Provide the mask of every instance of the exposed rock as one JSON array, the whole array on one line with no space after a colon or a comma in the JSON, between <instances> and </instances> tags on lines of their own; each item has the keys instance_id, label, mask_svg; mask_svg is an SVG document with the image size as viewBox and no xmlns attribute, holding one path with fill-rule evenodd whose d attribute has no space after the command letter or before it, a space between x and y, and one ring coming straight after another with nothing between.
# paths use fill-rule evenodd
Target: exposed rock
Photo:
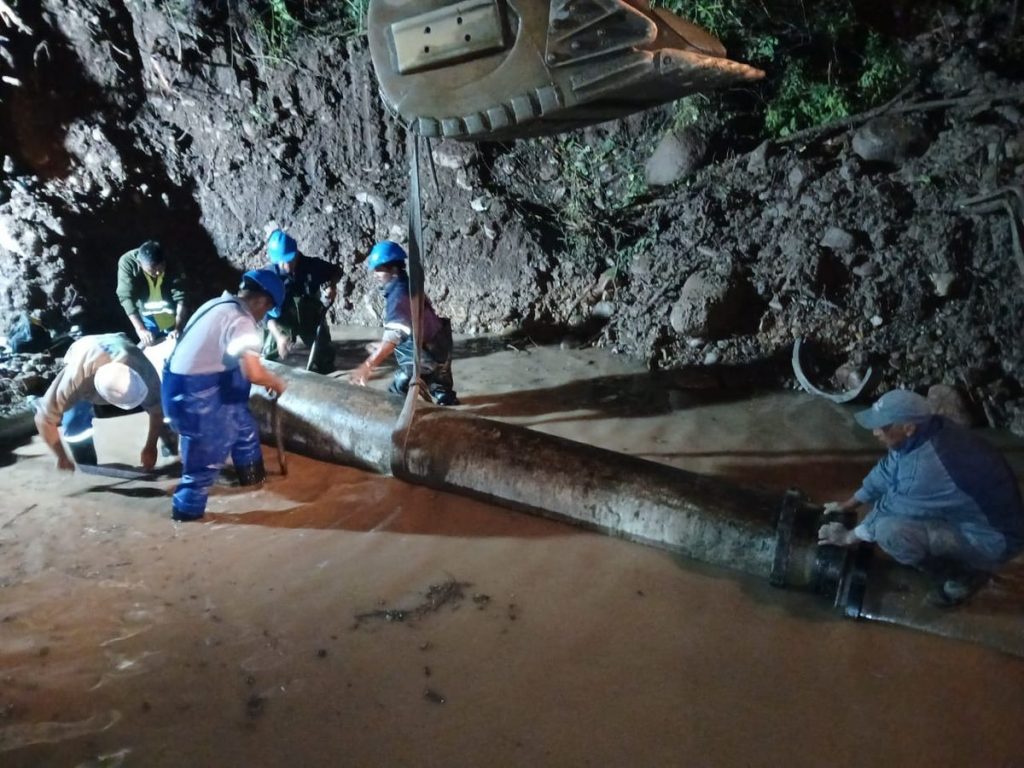
<instances>
[{"instance_id":1,"label":"exposed rock","mask_svg":"<svg viewBox=\"0 0 1024 768\"><path fill-rule=\"evenodd\" d=\"M475 150L469 143L450 140L444 140L435 144L432 150L432 157L438 167L455 170L462 169L470 165L475 157Z\"/></svg>"},{"instance_id":2,"label":"exposed rock","mask_svg":"<svg viewBox=\"0 0 1024 768\"><path fill-rule=\"evenodd\" d=\"M722 338L738 330L743 312L742 302L743 296L742 286L734 275L722 275L716 272L702 271L693 274L686 280L670 313L670 324L677 334L684 337L695 337L715 339Z\"/></svg>"},{"instance_id":3,"label":"exposed rock","mask_svg":"<svg viewBox=\"0 0 1024 768\"><path fill-rule=\"evenodd\" d=\"M994 421L1024 424L1024 345L1018 328L1024 302L1005 219L960 214L954 202L967 194L1013 183L1020 175L1021 118L1019 106L981 104L880 120L821 142L764 142L744 158L741 153L758 140L748 119L739 131L711 120L699 129L723 161L707 165L693 153L672 167L688 184L639 190L637 172L650 158L653 172L670 167L648 155L672 121L671 110L657 110L562 137L504 144L432 143L437 182L425 161L421 166L428 288L437 310L453 319L457 331L495 331L527 325L571 324L598 302L615 302L598 342L661 367L757 363L785 353L797 332L823 340L836 362L856 352L893 363L880 369L884 386L914 386L964 375ZM387 236L404 243L408 159L404 130L381 107L364 40L298 34L289 46L290 65L268 59L257 34L231 13L246 4L43 0L36 24L53 57L15 57L21 79L39 85L12 93L20 102L0 104L6 159L0 177L0 328L16 311L32 307L65 324L71 307L84 308L76 321L91 331L119 328L125 319L111 296L117 256L150 236L163 241L186 266L199 301L237 285L237 270L261 264L265 222L274 220L297 235L303 250L338 264L344 273L332 322L375 323L376 292L362 262L371 244ZM1010 93L1020 89L1020 71L965 36L971 24L948 36L927 35L912 42L922 78L908 100L949 100L966 93ZM705 294L672 295L691 276L698 276ZM590 288L610 268L616 282L595 294ZM488 214L472 211L477 198L487 198ZM690 343L693 334L722 341Z\"/></svg>"},{"instance_id":4,"label":"exposed rock","mask_svg":"<svg viewBox=\"0 0 1024 768\"><path fill-rule=\"evenodd\" d=\"M821 246L837 251L848 251L854 249L856 245L856 240L855 236L846 230L838 227L829 227L825 232L820 242Z\"/></svg>"},{"instance_id":5,"label":"exposed rock","mask_svg":"<svg viewBox=\"0 0 1024 768\"><path fill-rule=\"evenodd\" d=\"M945 417L963 426L970 427L976 425L976 420L972 415L966 400L957 388L943 384L930 386L927 393L927 400L935 413Z\"/></svg>"},{"instance_id":6,"label":"exposed rock","mask_svg":"<svg viewBox=\"0 0 1024 768\"><path fill-rule=\"evenodd\" d=\"M690 175L704 163L707 152L707 143L705 138L692 128L684 131L666 133L647 162L645 168L645 179L649 186L668 186Z\"/></svg>"},{"instance_id":7,"label":"exposed rock","mask_svg":"<svg viewBox=\"0 0 1024 768\"><path fill-rule=\"evenodd\" d=\"M754 150L749 153L746 168L747 172L753 174L764 172L767 168L767 160L771 146L769 141L766 140L757 146Z\"/></svg>"},{"instance_id":8,"label":"exposed rock","mask_svg":"<svg viewBox=\"0 0 1024 768\"><path fill-rule=\"evenodd\" d=\"M897 165L905 160L922 152L928 143L928 138L924 129L918 122L903 116L883 116L870 121L854 133L852 141L853 151L862 159L869 162Z\"/></svg>"}]
</instances>

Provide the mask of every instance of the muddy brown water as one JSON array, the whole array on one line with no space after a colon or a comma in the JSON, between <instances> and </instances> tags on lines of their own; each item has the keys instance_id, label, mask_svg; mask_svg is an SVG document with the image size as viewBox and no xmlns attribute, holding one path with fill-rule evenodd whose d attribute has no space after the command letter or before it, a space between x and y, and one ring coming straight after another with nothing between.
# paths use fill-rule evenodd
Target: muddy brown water
<instances>
[{"instance_id":1,"label":"muddy brown water","mask_svg":"<svg viewBox=\"0 0 1024 768\"><path fill-rule=\"evenodd\" d=\"M779 591L741 574L680 561L666 553L359 471L291 455L288 477L273 476L261 491L217 486L204 524L174 524L168 517L173 478L147 484L56 473L38 440L0 470L0 758L1 766L860 766L1024 766L1024 662L981 648L896 628L840 620L815 598ZM572 351L476 340L463 344L455 375L466 409L614 449L780 491L797 484L819 501L846 495L880 453L872 438L853 427L852 410L799 394L716 389L706 374L652 378L630 361L594 350ZM97 422L101 461L135 462L143 426L138 416ZM348 331L338 340L344 364L358 358L368 332ZM993 434L1020 472L1024 452L1018 440ZM264 448L268 469L277 468L273 447Z\"/></svg>"}]
</instances>

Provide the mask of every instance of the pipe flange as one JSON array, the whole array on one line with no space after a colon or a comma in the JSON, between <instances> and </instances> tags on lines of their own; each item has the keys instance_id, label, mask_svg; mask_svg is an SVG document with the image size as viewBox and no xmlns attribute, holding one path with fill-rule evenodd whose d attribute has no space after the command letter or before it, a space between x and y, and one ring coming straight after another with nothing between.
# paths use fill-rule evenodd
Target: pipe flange
<instances>
[{"instance_id":1,"label":"pipe flange","mask_svg":"<svg viewBox=\"0 0 1024 768\"><path fill-rule=\"evenodd\" d=\"M776 528L775 549L773 562L769 577L769 582L773 587L786 587L795 524L798 510L805 498L802 492L796 489L789 489L784 496L780 509Z\"/></svg>"},{"instance_id":2,"label":"pipe flange","mask_svg":"<svg viewBox=\"0 0 1024 768\"><path fill-rule=\"evenodd\" d=\"M860 618L867 587L867 577L868 566L873 557L874 549L870 544L862 543L851 550L847 550L845 565L837 586L834 606L839 609L846 618L856 619Z\"/></svg>"}]
</instances>

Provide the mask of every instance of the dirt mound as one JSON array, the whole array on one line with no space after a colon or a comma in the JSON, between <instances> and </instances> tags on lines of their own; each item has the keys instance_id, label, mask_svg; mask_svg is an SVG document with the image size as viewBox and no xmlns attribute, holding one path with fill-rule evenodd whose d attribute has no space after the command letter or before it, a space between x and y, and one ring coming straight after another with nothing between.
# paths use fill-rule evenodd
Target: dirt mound
<instances>
[{"instance_id":1,"label":"dirt mound","mask_svg":"<svg viewBox=\"0 0 1024 768\"><path fill-rule=\"evenodd\" d=\"M1024 344L1019 333L1021 272L1006 212L999 200L966 207L963 199L1005 188L1021 178L1024 149L1020 72L1007 65L997 42L980 38L982 26L947 16L943 29L907 43L918 79L888 111L829 130L756 146L731 141L727 126L709 124L679 134L667 109L555 139L474 146L435 143L423 162L428 288L437 307L462 332L567 327L661 368L692 364L738 364L777 359L798 335L818 339L829 362L881 368L884 385L926 386L940 382L962 388L989 421L1024 431ZM260 263L265 228L274 223L292 230L304 251L342 265L345 275L331 321L374 324L380 304L362 264L370 245L382 238L404 239L407 154L404 131L382 110L364 41L305 37L278 48L235 4L196 8L180 3L46 0L20 8L31 32L12 30L6 50L19 85L0 85L0 137L8 150L0 180L0 329L22 308L41 310L48 324L75 322L88 330L127 329L112 296L117 256L148 238L158 238L188 272L196 302L234 286L239 271ZM651 158L668 133L690 154L656 187L646 187ZM715 297L688 299L687 282L715 283Z\"/></svg>"}]
</instances>

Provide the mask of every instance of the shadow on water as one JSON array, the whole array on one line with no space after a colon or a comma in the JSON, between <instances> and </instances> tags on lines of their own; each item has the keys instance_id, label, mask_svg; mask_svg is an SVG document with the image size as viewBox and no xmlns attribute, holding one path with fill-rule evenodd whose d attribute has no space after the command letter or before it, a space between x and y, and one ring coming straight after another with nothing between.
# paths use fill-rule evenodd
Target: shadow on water
<instances>
[{"instance_id":1,"label":"shadow on water","mask_svg":"<svg viewBox=\"0 0 1024 768\"><path fill-rule=\"evenodd\" d=\"M469 395L460 398L462 404L477 415L488 417L535 417L558 415L553 421L568 421L655 416L700 406L717 405L741 401L749 398L767 384L765 365L723 366L612 375L574 381L550 387L484 395ZM563 413L584 410L589 413L568 416Z\"/></svg>"},{"instance_id":2,"label":"shadow on water","mask_svg":"<svg viewBox=\"0 0 1024 768\"><path fill-rule=\"evenodd\" d=\"M131 498L140 498L144 499L155 498L165 498L168 494L164 491L160 489L152 487L140 487L122 488L115 485L106 486L98 485L83 490L80 494L95 493L106 493Z\"/></svg>"},{"instance_id":3,"label":"shadow on water","mask_svg":"<svg viewBox=\"0 0 1024 768\"><path fill-rule=\"evenodd\" d=\"M483 503L459 497L450 497L452 501L442 508L389 499L362 504L324 501L298 505L282 510L256 510L239 514L208 512L205 521L228 525L253 525L267 528L329 530L357 533L380 533L473 539L496 538L529 539L572 536L584 533L583 529L553 520L492 507Z\"/></svg>"}]
</instances>

